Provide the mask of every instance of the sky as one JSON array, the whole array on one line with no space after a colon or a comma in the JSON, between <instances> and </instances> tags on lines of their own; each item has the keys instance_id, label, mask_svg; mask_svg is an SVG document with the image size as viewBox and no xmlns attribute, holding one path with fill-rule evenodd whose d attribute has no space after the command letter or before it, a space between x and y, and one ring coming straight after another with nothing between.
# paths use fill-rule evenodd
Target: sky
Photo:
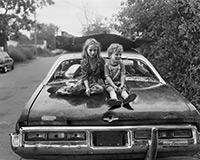
<instances>
[{"instance_id":1,"label":"sky","mask_svg":"<svg viewBox=\"0 0 200 160\"><path fill-rule=\"evenodd\" d=\"M37 22L42 23L50 24L51 23L59 27L59 31L65 31L75 36L81 36L82 26L84 24L86 25L91 19L95 19L96 17L104 19L105 17L110 18L120 10L120 5L123 0L54 0L55 4L50 6L44 7L42 9L38 9L36 15ZM87 16L88 20L86 22L86 18Z\"/></svg>"}]
</instances>

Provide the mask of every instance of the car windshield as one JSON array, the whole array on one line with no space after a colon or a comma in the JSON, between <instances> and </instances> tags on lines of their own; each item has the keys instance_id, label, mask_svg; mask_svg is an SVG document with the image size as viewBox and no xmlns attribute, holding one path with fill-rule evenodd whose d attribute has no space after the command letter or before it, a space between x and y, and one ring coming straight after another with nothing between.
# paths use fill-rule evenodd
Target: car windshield
<instances>
[{"instance_id":1,"label":"car windshield","mask_svg":"<svg viewBox=\"0 0 200 160\"><path fill-rule=\"evenodd\" d=\"M8 53L4 52L5 51L0 51L0 58L9 58L9 57Z\"/></svg>"},{"instance_id":2,"label":"car windshield","mask_svg":"<svg viewBox=\"0 0 200 160\"><path fill-rule=\"evenodd\" d=\"M151 69L146 63L139 59L122 59L122 61L125 65L126 71L126 81L137 81L150 82L154 82L158 83L159 81L158 79ZM81 77L81 67L80 65L81 59L71 59L69 60L65 60L59 64L49 82L49 84L62 83L70 82L74 82L78 81ZM108 59L105 59L105 61L108 61Z\"/></svg>"}]
</instances>

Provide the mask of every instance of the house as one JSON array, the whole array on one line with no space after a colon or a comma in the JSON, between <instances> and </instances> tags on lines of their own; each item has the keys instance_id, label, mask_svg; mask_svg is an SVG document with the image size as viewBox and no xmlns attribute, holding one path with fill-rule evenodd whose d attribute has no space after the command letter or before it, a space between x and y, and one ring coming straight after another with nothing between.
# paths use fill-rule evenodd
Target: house
<instances>
[{"instance_id":1,"label":"house","mask_svg":"<svg viewBox=\"0 0 200 160\"><path fill-rule=\"evenodd\" d=\"M8 47L9 46L14 46L15 47L20 43L14 40L10 40L8 41L7 42Z\"/></svg>"}]
</instances>

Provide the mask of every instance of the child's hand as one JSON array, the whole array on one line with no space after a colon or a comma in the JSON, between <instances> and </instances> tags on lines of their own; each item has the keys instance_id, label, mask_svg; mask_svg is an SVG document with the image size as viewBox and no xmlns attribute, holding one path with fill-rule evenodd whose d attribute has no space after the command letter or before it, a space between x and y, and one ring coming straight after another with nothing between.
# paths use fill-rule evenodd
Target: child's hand
<instances>
[{"instance_id":1,"label":"child's hand","mask_svg":"<svg viewBox=\"0 0 200 160\"><path fill-rule=\"evenodd\" d=\"M88 87L88 90L87 88L85 92L88 97L90 96L90 89Z\"/></svg>"},{"instance_id":2,"label":"child's hand","mask_svg":"<svg viewBox=\"0 0 200 160\"><path fill-rule=\"evenodd\" d=\"M114 90L117 92L119 92L119 88L116 86L114 86Z\"/></svg>"}]
</instances>

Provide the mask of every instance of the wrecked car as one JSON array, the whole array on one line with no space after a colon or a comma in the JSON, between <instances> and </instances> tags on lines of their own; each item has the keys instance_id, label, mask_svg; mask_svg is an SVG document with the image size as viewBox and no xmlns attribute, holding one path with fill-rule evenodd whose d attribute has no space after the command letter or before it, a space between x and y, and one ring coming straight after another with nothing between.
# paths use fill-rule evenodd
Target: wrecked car
<instances>
[{"instance_id":1,"label":"wrecked car","mask_svg":"<svg viewBox=\"0 0 200 160\"><path fill-rule=\"evenodd\" d=\"M188 160L200 150L200 141L199 137L200 127L200 115L194 106L172 87L166 83L153 66L145 57L140 54L129 51L122 54L122 60L125 65L126 71L126 85L130 92L137 94L136 98L129 108L122 107L112 107L107 104L109 96L106 92L98 95L86 96L75 95L71 96L58 94L60 89L67 85L72 86L80 79L81 73L80 66L81 56L80 52L62 54L56 61L45 78L36 90L24 108L20 117L16 124L15 132L10 134L12 150L17 154L23 158L32 159L93 159L144 159L149 160L166 158L181 157L188 157ZM103 57L108 60L107 54L102 52Z\"/></svg>"}]
</instances>

